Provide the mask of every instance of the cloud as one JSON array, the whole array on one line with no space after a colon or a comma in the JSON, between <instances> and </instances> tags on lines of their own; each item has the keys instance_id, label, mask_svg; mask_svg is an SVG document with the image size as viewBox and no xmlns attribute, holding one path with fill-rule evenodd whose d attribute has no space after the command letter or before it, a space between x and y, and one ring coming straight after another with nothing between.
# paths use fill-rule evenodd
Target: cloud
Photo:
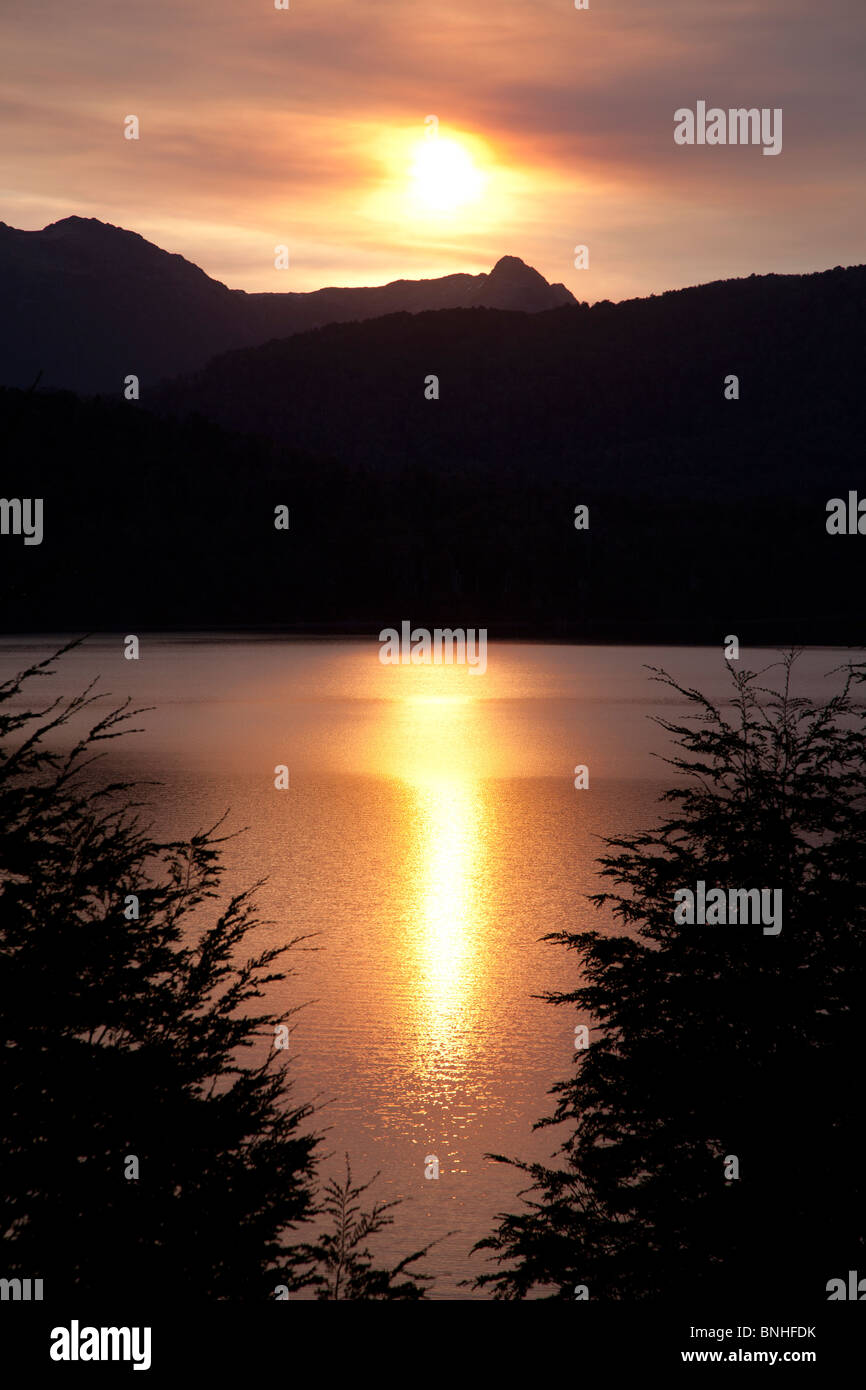
<instances>
[{"instance_id":1,"label":"cloud","mask_svg":"<svg viewBox=\"0 0 866 1390\"><path fill-rule=\"evenodd\" d=\"M147 5L43 0L43 4L13 3L4 16L2 150L5 219L34 227L57 217L60 207L142 230L227 281L253 289L270 286L260 248L291 237L302 282L292 287L484 267L501 252L520 254L585 298L651 289L760 268L815 268L858 257L855 223L866 211L860 185L866 110L862 72L866 50L866 18L857 0L740 0L717 7L688 0L626 0L577 12L564 0L465 0L425 5L415 0L293 0L289 11L228 0L150 0ZM418 225L401 209L401 139L433 112L450 130L484 139L489 159L491 203L461 223ZM784 107L784 152L771 161L752 148L692 149L673 146L673 111L702 97L714 104ZM574 272L569 247L592 237L591 273ZM123 141L122 120L130 112L141 117L142 140Z\"/></svg>"}]
</instances>

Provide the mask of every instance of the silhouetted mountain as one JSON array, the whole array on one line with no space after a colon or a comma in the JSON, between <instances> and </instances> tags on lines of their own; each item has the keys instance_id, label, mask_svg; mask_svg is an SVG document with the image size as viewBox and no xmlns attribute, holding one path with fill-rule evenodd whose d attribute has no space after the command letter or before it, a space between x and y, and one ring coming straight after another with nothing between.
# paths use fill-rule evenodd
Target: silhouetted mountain
<instances>
[{"instance_id":1,"label":"silhouetted mountain","mask_svg":"<svg viewBox=\"0 0 866 1390\"><path fill-rule=\"evenodd\" d=\"M461 305L424 306L425 308L468 307L482 307L533 313L577 302L572 294L560 283L551 285L535 270L516 257L503 255L488 276L474 278L479 282L474 285Z\"/></svg>"},{"instance_id":2,"label":"silhouetted mountain","mask_svg":"<svg viewBox=\"0 0 866 1390\"><path fill-rule=\"evenodd\" d=\"M119 392L85 402L68 393L0 391L0 433L6 498L44 498L44 541L27 547L15 533L3 537L0 627L14 630L256 627L371 632L399 621L581 640L605 637L720 642L727 633L774 642L863 642L861 593L866 540L826 533L827 500L866 490L862 456L866 411L863 323L866 268L810 275L753 277L616 305L562 307L533 315L483 308L391 315L366 323L337 325L222 356L200 371L126 403ZM290 530L274 529L278 505L290 508ZM725 378L738 375L740 399L725 400ZM589 507L589 529L575 529L575 507ZM438 375L439 399L426 399L425 381Z\"/></svg>"},{"instance_id":3,"label":"silhouetted mountain","mask_svg":"<svg viewBox=\"0 0 866 1390\"><path fill-rule=\"evenodd\" d=\"M481 305L534 312L574 300L564 285L552 286L516 257L503 257L489 275L456 274L429 280L398 280L382 287L254 294L228 288L179 255L167 253L135 233L93 220L70 216L39 231L22 231L0 224L0 383L27 386L41 369L43 385L86 391L120 391L126 374L136 374L147 388L161 378L201 366L214 354L340 321L365 319L393 312Z\"/></svg>"},{"instance_id":4,"label":"silhouetted mountain","mask_svg":"<svg viewBox=\"0 0 866 1390\"><path fill-rule=\"evenodd\" d=\"M5 496L44 498L44 540L34 547L13 533L1 539L0 630L145 632L213 627L375 633L408 617L418 626L487 627L492 636L516 635L583 641L605 639L718 643L730 632L745 642L862 643L863 539L827 535L825 500L846 490L834 483L804 482L804 461L787 431L779 440L775 493L749 497L746 485L752 455L748 434L727 436L731 488L698 504L656 484L653 473L669 449L688 456L699 476L703 457L671 433L621 453L605 478L587 487L590 453L575 449L570 476L548 476L522 444L512 451L523 463L488 473L428 461L407 429L405 469L399 474L336 457L311 457L258 438L234 434L199 418L163 418L120 400L0 389L0 433ZM856 485L863 476L849 415L826 440L826 470ZM589 530L574 529L574 507L589 504ZM275 529L275 507L290 508L290 530ZM844 444L849 465L831 463Z\"/></svg>"},{"instance_id":5,"label":"silhouetted mountain","mask_svg":"<svg viewBox=\"0 0 866 1390\"><path fill-rule=\"evenodd\" d=\"M866 414L862 325L866 301L866 266L802 276L764 276L712 284L618 304L574 305L529 315L480 308L388 316L372 322L338 325L219 357L197 374L176 380L147 395L144 402L174 413L196 412L220 424L390 475L427 467L441 475L462 471L493 479L511 473L531 488L542 478L573 482L575 505L602 489L628 498L805 497L817 489L857 487ZM739 378L739 400L725 399L725 381L731 374ZM425 385L430 375L438 377L439 399L428 399ZM511 279L512 266L500 263L490 280ZM515 278L518 286L534 273L523 267Z\"/></svg>"}]
</instances>

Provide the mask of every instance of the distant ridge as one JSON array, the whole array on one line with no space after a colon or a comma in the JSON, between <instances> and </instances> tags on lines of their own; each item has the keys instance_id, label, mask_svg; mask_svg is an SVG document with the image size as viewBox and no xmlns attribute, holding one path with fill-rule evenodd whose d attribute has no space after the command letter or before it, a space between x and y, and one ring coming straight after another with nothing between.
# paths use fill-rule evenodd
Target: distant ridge
<instances>
[{"instance_id":1,"label":"distant ridge","mask_svg":"<svg viewBox=\"0 0 866 1390\"><path fill-rule=\"evenodd\" d=\"M506 470L529 480L571 479L579 503L586 492L613 489L630 498L666 493L680 497L779 496L814 488L819 499L830 478L843 494L863 476L857 458L866 429L863 324L866 313L866 266L808 274L749 276L612 304L566 305L533 315L485 308L388 315L369 322L337 324L215 357L196 373L183 374L148 393L146 407L180 417L196 414L225 429L264 436L284 446L335 457L378 477L397 476L408 467L501 479ZM439 375L440 393L433 409L423 387L430 372ZM506 265L503 272L525 282L535 272ZM727 378L737 377L738 398L727 398Z\"/></svg>"},{"instance_id":2,"label":"distant ridge","mask_svg":"<svg viewBox=\"0 0 866 1390\"><path fill-rule=\"evenodd\" d=\"M391 313L467 307L485 307L533 313L577 301L562 284L552 285L517 257L503 256L488 274L454 274L427 280L400 280L374 288L325 288L310 292L254 293L230 289L181 256L164 251L138 234L94 219L70 216L37 231L22 231L0 223L0 384L25 386L41 371L41 385L87 392L118 391L129 372L151 387L159 379L199 368L214 355L334 323L375 318Z\"/></svg>"},{"instance_id":3,"label":"distant ridge","mask_svg":"<svg viewBox=\"0 0 866 1390\"><path fill-rule=\"evenodd\" d=\"M45 498L45 544L30 547L6 535L0 596L5 631L140 631L208 627L375 633L406 614L425 627L460 625L565 640L685 641L720 645L727 632L761 644L862 643L863 552L854 537L827 532L828 499L866 496L862 456L866 425L866 266L810 274L751 276L614 304L566 305L538 313L477 307L391 313L363 322L336 323L217 355L203 367L144 390L137 405L125 401L119 385L87 402L67 392L0 390L5 498ZM533 273L507 262L496 274L518 290ZM291 532L275 528L275 506L291 507ZM185 287L200 273L171 258L161 277L179 265ZM425 390L430 373L440 382L436 399Z\"/></svg>"}]
</instances>

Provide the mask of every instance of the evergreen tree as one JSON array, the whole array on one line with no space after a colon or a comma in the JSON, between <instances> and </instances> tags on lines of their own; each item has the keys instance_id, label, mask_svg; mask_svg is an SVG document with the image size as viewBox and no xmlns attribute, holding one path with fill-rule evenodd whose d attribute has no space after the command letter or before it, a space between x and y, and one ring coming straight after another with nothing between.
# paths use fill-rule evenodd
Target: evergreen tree
<instances>
[{"instance_id":1,"label":"evergreen tree","mask_svg":"<svg viewBox=\"0 0 866 1390\"><path fill-rule=\"evenodd\" d=\"M260 925L251 888L227 899L220 891L222 843L217 826L184 842L161 842L144 829L131 784L105 779L94 764L107 743L126 731L137 712L126 705L95 718L93 690L27 710L25 693L54 669L49 658L0 686L0 1015L5 1043L0 1050L0 1215L4 1277L44 1278L46 1300L76 1293L164 1298L268 1299L277 1282L299 1288L305 1281L291 1234L314 1213L314 1150L318 1139L305 1130L311 1107L290 1102L286 1052L275 1049L276 1030L294 1010L277 1014L256 1004L267 987L287 974L276 968L288 945L244 957L246 937ZM75 726L92 717L95 723L79 735Z\"/></svg>"},{"instance_id":2,"label":"evergreen tree","mask_svg":"<svg viewBox=\"0 0 866 1390\"><path fill-rule=\"evenodd\" d=\"M864 1041L859 1013L866 983L866 756L866 720L859 690L866 667L850 662L837 676L834 695L822 702L794 695L795 652L778 664L782 677L767 687L762 673L732 671L733 700L719 704L657 670L654 676L690 703L685 722L658 719L677 750L666 761L686 779L664 793L661 823L645 832L607 840L600 873L616 886L591 897L620 926L554 933L548 938L575 952L581 973L573 990L546 996L552 1004L572 1006L592 1025L589 1048L576 1052L573 1075L554 1086L555 1110L535 1127L565 1127L550 1165L511 1162L531 1179L520 1212L502 1215L494 1232L475 1247L491 1251L494 1268L475 1279L498 1297L574 1299L584 1285L590 1299L763 1299L825 1300L827 1281L866 1264L861 1112ZM674 921L675 890L710 888L781 888L784 914L778 935L764 934L761 925L682 925Z\"/></svg>"}]
</instances>

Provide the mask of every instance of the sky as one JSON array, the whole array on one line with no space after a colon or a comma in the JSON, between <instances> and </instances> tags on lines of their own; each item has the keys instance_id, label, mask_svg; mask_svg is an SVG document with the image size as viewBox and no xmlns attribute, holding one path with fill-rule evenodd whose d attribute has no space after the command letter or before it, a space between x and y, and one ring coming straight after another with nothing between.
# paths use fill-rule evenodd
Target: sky
<instances>
[{"instance_id":1,"label":"sky","mask_svg":"<svg viewBox=\"0 0 866 1390\"><path fill-rule=\"evenodd\" d=\"M583 300L618 299L750 273L810 271L865 262L866 4L863 0L591 0L584 11L568 0L295 0L284 10L267 0L0 0L0 220L32 230L76 213L125 227L191 260L234 289L301 290L488 270L502 254L518 256ZM783 148L771 158L758 146L676 145L674 113L701 100L718 107L782 108ZM123 137L128 115L139 118L139 139ZM588 268L574 268L577 245L588 247ZM286 246L288 267L275 268L275 247Z\"/></svg>"}]
</instances>

